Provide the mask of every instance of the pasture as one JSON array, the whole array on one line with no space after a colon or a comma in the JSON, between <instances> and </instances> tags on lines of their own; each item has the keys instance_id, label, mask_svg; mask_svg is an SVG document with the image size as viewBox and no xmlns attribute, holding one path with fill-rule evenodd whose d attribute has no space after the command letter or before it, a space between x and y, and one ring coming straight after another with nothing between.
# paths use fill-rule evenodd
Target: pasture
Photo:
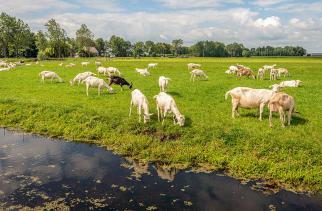
<instances>
[{"instance_id":1,"label":"pasture","mask_svg":"<svg viewBox=\"0 0 322 211\"><path fill-rule=\"evenodd\" d=\"M153 162L158 162L182 168L193 167L208 170L221 170L234 177L242 179L263 179L274 186L299 191L314 191L321 192L322 188L322 64L322 58L196 58L182 59L148 58L137 59L119 58L111 60L99 59L104 66L118 67L126 81L133 82L133 88L138 88L148 97L151 113L155 113L148 124L138 123L138 117L134 108L131 117L128 116L131 92L126 86L122 92L119 86L113 86L114 94L108 94L106 88L101 96L97 96L97 88L90 89L89 97L85 96L85 84L70 86L69 81L78 73L86 71L96 72L95 59L82 58L51 61L45 61L29 66L21 66L7 72L0 72L0 126L18 128L24 131L72 140L93 143L109 148L122 155ZM263 81L244 78L239 79L235 76L224 73L230 65L237 63L248 66L257 72L258 68L266 64L277 64L277 67L284 67L289 69L291 76L285 80L298 79L303 80L303 86L298 88L285 88L281 90L295 97L297 113L293 114L291 125L281 129L278 114L274 114L273 127L269 129L268 110L266 106L261 123L257 117L257 110L240 109L240 117L231 119L231 99L225 101L224 96L227 91L235 87L242 86L256 88L267 88L276 82L270 81L267 72ZM153 96L159 93L158 78L162 75L171 78L167 93L173 96L181 113L186 116L186 127L175 126L170 115L163 125L157 122L156 107ZM196 80L194 84L190 82L190 71L186 68L189 62L200 63L210 80ZM66 83L41 83L38 74L44 70L55 71ZM135 72L134 68L143 68L154 61L159 65L150 71L152 76L144 77ZM74 62L76 67L58 67L61 62L67 63ZM80 61L91 61L89 67L81 67Z\"/></svg>"}]
</instances>

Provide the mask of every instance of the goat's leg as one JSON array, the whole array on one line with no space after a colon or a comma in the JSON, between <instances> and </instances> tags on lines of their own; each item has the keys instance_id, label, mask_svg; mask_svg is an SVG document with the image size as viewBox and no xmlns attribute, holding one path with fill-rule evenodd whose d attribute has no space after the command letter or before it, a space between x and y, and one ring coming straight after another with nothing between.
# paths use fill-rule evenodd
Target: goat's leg
<instances>
[{"instance_id":1,"label":"goat's leg","mask_svg":"<svg viewBox=\"0 0 322 211\"><path fill-rule=\"evenodd\" d=\"M86 95L89 96L88 92L89 88L88 84L86 84Z\"/></svg>"},{"instance_id":2,"label":"goat's leg","mask_svg":"<svg viewBox=\"0 0 322 211\"><path fill-rule=\"evenodd\" d=\"M262 115L264 108L265 104L263 102L261 105L260 103L259 112L260 112L259 115L259 120L262 121Z\"/></svg>"},{"instance_id":3,"label":"goat's leg","mask_svg":"<svg viewBox=\"0 0 322 211\"><path fill-rule=\"evenodd\" d=\"M133 103L131 99L129 111L129 118L131 116Z\"/></svg>"},{"instance_id":4,"label":"goat's leg","mask_svg":"<svg viewBox=\"0 0 322 211\"><path fill-rule=\"evenodd\" d=\"M281 125L284 129L285 126L284 117L284 111L281 109L279 109L280 119Z\"/></svg>"},{"instance_id":5,"label":"goat's leg","mask_svg":"<svg viewBox=\"0 0 322 211\"><path fill-rule=\"evenodd\" d=\"M163 117L162 124L164 124L164 121L167 114L167 110L164 110Z\"/></svg>"},{"instance_id":6,"label":"goat's leg","mask_svg":"<svg viewBox=\"0 0 322 211\"><path fill-rule=\"evenodd\" d=\"M157 110L158 122L160 122L160 111L159 106L157 106Z\"/></svg>"},{"instance_id":7,"label":"goat's leg","mask_svg":"<svg viewBox=\"0 0 322 211\"><path fill-rule=\"evenodd\" d=\"M232 118L235 118L235 114L237 109L238 109L238 101L232 100Z\"/></svg>"},{"instance_id":8,"label":"goat's leg","mask_svg":"<svg viewBox=\"0 0 322 211\"><path fill-rule=\"evenodd\" d=\"M139 122L141 122L141 106L138 106L138 112L139 118Z\"/></svg>"},{"instance_id":9,"label":"goat's leg","mask_svg":"<svg viewBox=\"0 0 322 211\"><path fill-rule=\"evenodd\" d=\"M269 126L272 127L272 110L270 110L269 117Z\"/></svg>"},{"instance_id":10,"label":"goat's leg","mask_svg":"<svg viewBox=\"0 0 322 211\"><path fill-rule=\"evenodd\" d=\"M288 124L290 127L292 113L293 111L293 107L291 107L288 112Z\"/></svg>"},{"instance_id":11,"label":"goat's leg","mask_svg":"<svg viewBox=\"0 0 322 211\"><path fill-rule=\"evenodd\" d=\"M190 81L192 81L193 75L194 74L191 74Z\"/></svg>"}]
</instances>

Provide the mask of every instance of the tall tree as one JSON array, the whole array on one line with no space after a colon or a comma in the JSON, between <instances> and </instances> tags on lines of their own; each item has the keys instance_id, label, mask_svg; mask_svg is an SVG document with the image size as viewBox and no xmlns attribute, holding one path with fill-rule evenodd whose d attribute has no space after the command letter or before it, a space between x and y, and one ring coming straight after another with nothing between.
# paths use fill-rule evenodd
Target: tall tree
<instances>
[{"instance_id":1,"label":"tall tree","mask_svg":"<svg viewBox=\"0 0 322 211\"><path fill-rule=\"evenodd\" d=\"M175 56L176 54L177 56L178 52L182 46L183 44L183 40L181 39L176 39L172 41L172 49L174 53Z\"/></svg>"},{"instance_id":2,"label":"tall tree","mask_svg":"<svg viewBox=\"0 0 322 211\"><path fill-rule=\"evenodd\" d=\"M82 24L80 28L76 31L76 43L78 50L78 52L82 52L83 51L87 48L90 47L94 47L95 45L94 40L93 42L94 37L93 33L91 31L87 26L88 25Z\"/></svg>"},{"instance_id":3,"label":"tall tree","mask_svg":"<svg viewBox=\"0 0 322 211\"><path fill-rule=\"evenodd\" d=\"M64 48L66 48L66 42L65 44L66 39L66 35L65 30L61 28L61 26L54 20L56 19L50 19L45 25L47 28L47 35L49 39L49 45L52 49L54 53L54 56L60 58L63 56Z\"/></svg>"},{"instance_id":4,"label":"tall tree","mask_svg":"<svg viewBox=\"0 0 322 211\"><path fill-rule=\"evenodd\" d=\"M106 44L104 40L102 39L104 38L99 38L95 40L95 44L96 48L98 51L100 56L102 56L106 50Z\"/></svg>"},{"instance_id":5,"label":"tall tree","mask_svg":"<svg viewBox=\"0 0 322 211\"><path fill-rule=\"evenodd\" d=\"M135 57L139 57L143 54L144 50L144 43L142 42L136 42L133 46L133 56Z\"/></svg>"},{"instance_id":6,"label":"tall tree","mask_svg":"<svg viewBox=\"0 0 322 211\"><path fill-rule=\"evenodd\" d=\"M121 57L125 57L129 55L130 53L131 47L131 43L129 41L125 41L122 37L120 37L113 35L110 39L109 43L109 47L110 47L112 53L116 56Z\"/></svg>"}]
</instances>

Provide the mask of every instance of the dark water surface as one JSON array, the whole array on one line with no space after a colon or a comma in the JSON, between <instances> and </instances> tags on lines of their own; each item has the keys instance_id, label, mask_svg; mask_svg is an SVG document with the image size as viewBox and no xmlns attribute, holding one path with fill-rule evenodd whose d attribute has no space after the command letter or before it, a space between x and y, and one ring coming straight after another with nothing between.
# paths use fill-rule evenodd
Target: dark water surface
<instances>
[{"instance_id":1,"label":"dark water surface","mask_svg":"<svg viewBox=\"0 0 322 211\"><path fill-rule=\"evenodd\" d=\"M280 190L277 194L266 195L259 191L251 189L250 185L243 185L238 181L229 177L214 174L196 173L165 168L160 165L146 165L139 162L119 157L111 152L93 145L60 141L32 135L26 135L1 129L0 136L0 209L29 209L56 208L78 210L178 210L236 210L240 211L263 210L322 210L321 197L310 197Z\"/></svg>"}]
</instances>

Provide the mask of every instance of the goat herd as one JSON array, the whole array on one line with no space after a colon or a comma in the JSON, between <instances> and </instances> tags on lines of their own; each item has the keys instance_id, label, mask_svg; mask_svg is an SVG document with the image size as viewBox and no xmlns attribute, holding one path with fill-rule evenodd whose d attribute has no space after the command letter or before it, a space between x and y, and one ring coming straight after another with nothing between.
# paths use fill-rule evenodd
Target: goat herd
<instances>
[{"instance_id":1,"label":"goat herd","mask_svg":"<svg viewBox=\"0 0 322 211\"><path fill-rule=\"evenodd\" d=\"M278 84L274 84L269 87L272 89L256 89L245 87L237 87L228 91L225 95L226 100L230 94L232 101L232 118L239 115L238 108L259 108L259 120L262 120L262 115L265 105L268 105L269 111L269 124L272 128L272 112L279 112L282 127L284 127L286 115L286 111L288 115L288 125L290 125L291 115L295 108L295 102L293 97L283 92L279 92L282 87L297 87L303 82L299 80L291 80L289 81L284 81ZM98 96L105 87L109 93L113 92L111 85L115 84L120 86L123 91L123 86L127 86L131 89L133 83L128 83L125 79L121 77L121 73L116 67L102 67L100 62L96 60L95 64L97 67L97 74L107 75L109 80L108 85L103 79L96 77L96 73L90 72L85 72L77 74L70 82L71 86L82 83L86 83L86 94L88 97L90 87L98 87ZM170 78L160 75L159 80L160 93L153 97L156 101L158 116L158 121L162 121L163 125L165 117L169 113L173 113L173 123L184 127L185 121L185 117L180 112L172 96L166 93ZM131 92L130 110L129 115L131 115L133 105L137 107L137 111L139 116L139 123L143 115L144 124L150 120L149 105L147 98L138 88ZM265 74L269 70L270 80L275 80L283 75L284 77L290 76L289 71L285 68L275 68L277 65L265 65L258 70L257 79L264 80ZM244 76L256 79L255 75L251 69L245 66L237 64L236 66L230 66L225 73L230 74L234 74L238 77ZM196 77L202 77L207 80L209 78L201 68L200 64L190 63L187 65L191 75L190 81L194 82ZM47 78L53 82L55 78L59 83L64 81L54 71L43 71L39 73L43 84ZM147 68L142 69L136 68L135 71L143 76L150 76L149 70L156 68L159 64L155 63L150 63ZM17 64L10 63L6 68L10 69L21 63ZM81 62L82 67L88 66L91 62ZM68 63L65 67L74 67L75 63ZM5 64L2 60L0 65ZM60 62L59 66L65 65Z\"/></svg>"}]
</instances>

